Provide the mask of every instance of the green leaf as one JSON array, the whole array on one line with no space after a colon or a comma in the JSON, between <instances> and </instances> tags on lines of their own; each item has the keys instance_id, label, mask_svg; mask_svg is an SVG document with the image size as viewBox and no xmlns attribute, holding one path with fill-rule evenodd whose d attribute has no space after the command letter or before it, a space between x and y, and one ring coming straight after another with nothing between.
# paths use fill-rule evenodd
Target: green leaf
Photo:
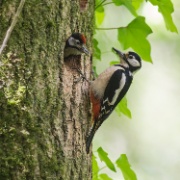
<instances>
[{"instance_id":1,"label":"green leaf","mask_svg":"<svg viewBox=\"0 0 180 180\"><path fill-rule=\"evenodd\" d=\"M145 0L132 0L132 4L136 10L140 7L141 3Z\"/></svg>"},{"instance_id":2,"label":"green leaf","mask_svg":"<svg viewBox=\"0 0 180 180\"><path fill-rule=\"evenodd\" d=\"M132 0L113 0L113 1L116 6L120 6L123 5L135 16L137 16L136 10L132 3Z\"/></svg>"},{"instance_id":3,"label":"green leaf","mask_svg":"<svg viewBox=\"0 0 180 180\"><path fill-rule=\"evenodd\" d=\"M178 33L177 27L176 27L174 23L171 15L174 11L174 8L172 2L169 0L149 0L150 3L155 6L158 6L158 10L163 16L166 26L166 28L172 32L174 32Z\"/></svg>"},{"instance_id":4,"label":"green leaf","mask_svg":"<svg viewBox=\"0 0 180 180\"><path fill-rule=\"evenodd\" d=\"M104 19L105 14L104 11L104 7L103 6L99 6L95 11L95 16L96 26L97 26L101 25Z\"/></svg>"},{"instance_id":5,"label":"green leaf","mask_svg":"<svg viewBox=\"0 0 180 180\"><path fill-rule=\"evenodd\" d=\"M98 175L99 169L98 164L96 160L96 158L93 153L92 159L92 163L93 175L93 180L98 180Z\"/></svg>"},{"instance_id":6,"label":"green leaf","mask_svg":"<svg viewBox=\"0 0 180 180\"><path fill-rule=\"evenodd\" d=\"M95 39L93 39L93 56L97 59L101 60L101 51L98 46L98 41Z\"/></svg>"},{"instance_id":7,"label":"green leaf","mask_svg":"<svg viewBox=\"0 0 180 180\"><path fill-rule=\"evenodd\" d=\"M123 153L120 157L120 158L117 159L116 163L117 165L120 169L122 173L125 180L137 180L136 174L134 172L131 168L130 164L129 163L126 155L124 154Z\"/></svg>"},{"instance_id":8,"label":"green leaf","mask_svg":"<svg viewBox=\"0 0 180 180\"><path fill-rule=\"evenodd\" d=\"M140 16L139 16L133 20L133 21L129 23L127 27L122 27L118 29L118 39L119 41L122 45L124 49L126 49L130 47L134 49L134 51L138 53L144 61L152 62L151 55L150 57L151 47L149 41L146 39L148 35L152 33L152 31L150 27L145 23L145 18Z\"/></svg>"},{"instance_id":9,"label":"green leaf","mask_svg":"<svg viewBox=\"0 0 180 180\"><path fill-rule=\"evenodd\" d=\"M106 174L100 174L99 176L100 180L113 180Z\"/></svg>"},{"instance_id":10,"label":"green leaf","mask_svg":"<svg viewBox=\"0 0 180 180\"><path fill-rule=\"evenodd\" d=\"M121 113L125 115L126 116L131 119L132 117L131 112L127 105L127 99L128 98L124 97L117 106L116 109L115 109L118 114L121 115Z\"/></svg>"},{"instance_id":11,"label":"green leaf","mask_svg":"<svg viewBox=\"0 0 180 180\"><path fill-rule=\"evenodd\" d=\"M96 8L103 4L104 0L95 0L95 8Z\"/></svg>"},{"instance_id":12,"label":"green leaf","mask_svg":"<svg viewBox=\"0 0 180 180\"><path fill-rule=\"evenodd\" d=\"M115 172L116 172L115 166L114 165L110 159L109 160L108 153L103 150L102 147L99 147L97 151L100 159L101 161L105 162L105 163L109 169Z\"/></svg>"},{"instance_id":13,"label":"green leaf","mask_svg":"<svg viewBox=\"0 0 180 180\"><path fill-rule=\"evenodd\" d=\"M110 64L110 66L114 65L119 64L119 61L111 61Z\"/></svg>"}]
</instances>

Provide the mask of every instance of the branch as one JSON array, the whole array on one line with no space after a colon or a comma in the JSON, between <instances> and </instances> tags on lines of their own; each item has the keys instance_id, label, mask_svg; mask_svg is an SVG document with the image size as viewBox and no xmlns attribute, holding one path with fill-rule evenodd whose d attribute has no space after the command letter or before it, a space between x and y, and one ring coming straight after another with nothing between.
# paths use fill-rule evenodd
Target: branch
<instances>
[{"instance_id":1,"label":"branch","mask_svg":"<svg viewBox=\"0 0 180 180\"><path fill-rule=\"evenodd\" d=\"M95 8L95 10L101 6L105 1L106 3L106 0L102 0Z\"/></svg>"},{"instance_id":2,"label":"branch","mask_svg":"<svg viewBox=\"0 0 180 180\"><path fill-rule=\"evenodd\" d=\"M113 30L123 28L121 27L115 27L111 28L94 28L97 30Z\"/></svg>"},{"instance_id":3,"label":"branch","mask_svg":"<svg viewBox=\"0 0 180 180\"><path fill-rule=\"evenodd\" d=\"M0 56L1 56L3 51L6 46L8 41L15 26L17 22L19 16L21 12L25 2L25 0L21 0L21 1L16 12L14 16L11 24L7 31L4 39L2 44L0 48Z\"/></svg>"},{"instance_id":4,"label":"branch","mask_svg":"<svg viewBox=\"0 0 180 180\"><path fill-rule=\"evenodd\" d=\"M104 6L110 4L115 4L113 2L110 2L102 4L102 6Z\"/></svg>"}]
</instances>

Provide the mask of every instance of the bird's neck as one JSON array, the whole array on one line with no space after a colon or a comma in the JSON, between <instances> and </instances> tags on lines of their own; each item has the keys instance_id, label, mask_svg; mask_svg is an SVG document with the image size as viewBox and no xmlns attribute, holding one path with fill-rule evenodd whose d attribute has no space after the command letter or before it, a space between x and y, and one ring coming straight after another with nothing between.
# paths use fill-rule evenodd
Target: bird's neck
<instances>
[{"instance_id":1,"label":"bird's neck","mask_svg":"<svg viewBox=\"0 0 180 180\"><path fill-rule=\"evenodd\" d=\"M64 57L66 58L70 56L74 56L81 55L81 53L78 49L70 47L66 48L65 47Z\"/></svg>"},{"instance_id":2,"label":"bird's neck","mask_svg":"<svg viewBox=\"0 0 180 180\"><path fill-rule=\"evenodd\" d=\"M121 66L125 68L126 69L130 68L129 67L129 65L123 60L121 60L120 65Z\"/></svg>"}]
</instances>

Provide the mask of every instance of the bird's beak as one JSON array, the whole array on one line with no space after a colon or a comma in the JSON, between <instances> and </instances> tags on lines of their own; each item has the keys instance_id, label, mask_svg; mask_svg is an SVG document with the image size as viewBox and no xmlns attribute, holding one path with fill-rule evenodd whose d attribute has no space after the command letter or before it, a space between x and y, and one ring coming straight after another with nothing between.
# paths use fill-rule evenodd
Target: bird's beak
<instances>
[{"instance_id":1,"label":"bird's beak","mask_svg":"<svg viewBox=\"0 0 180 180\"><path fill-rule=\"evenodd\" d=\"M87 55L91 54L90 53L86 46L84 45L83 44L80 50Z\"/></svg>"},{"instance_id":2,"label":"bird's beak","mask_svg":"<svg viewBox=\"0 0 180 180\"><path fill-rule=\"evenodd\" d=\"M122 59L125 61L127 61L125 54L121 52L122 51L115 49L113 46L112 50L114 50L120 57Z\"/></svg>"}]
</instances>

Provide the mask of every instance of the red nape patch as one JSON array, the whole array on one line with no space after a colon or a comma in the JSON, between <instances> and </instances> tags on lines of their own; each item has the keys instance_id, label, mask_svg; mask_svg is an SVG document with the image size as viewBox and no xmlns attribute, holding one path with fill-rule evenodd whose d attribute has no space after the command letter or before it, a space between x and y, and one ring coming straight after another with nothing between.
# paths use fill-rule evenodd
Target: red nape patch
<instances>
[{"instance_id":1,"label":"red nape patch","mask_svg":"<svg viewBox=\"0 0 180 180\"><path fill-rule=\"evenodd\" d=\"M85 45L86 43L86 39L84 35L82 33L81 35L81 40L82 40Z\"/></svg>"}]
</instances>

